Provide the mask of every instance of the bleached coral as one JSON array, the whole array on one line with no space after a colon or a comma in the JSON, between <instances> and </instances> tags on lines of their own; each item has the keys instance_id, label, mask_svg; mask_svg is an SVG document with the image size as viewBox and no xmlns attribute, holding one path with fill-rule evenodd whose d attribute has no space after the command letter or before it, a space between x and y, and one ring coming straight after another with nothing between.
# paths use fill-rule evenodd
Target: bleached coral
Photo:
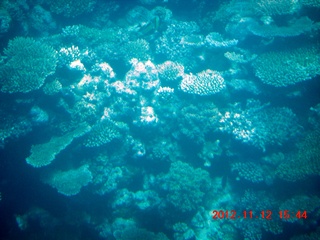
<instances>
[{"instance_id":1,"label":"bleached coral","mask_svg":"<svg viewBox=\"0 0 320 240\"><path fill-rule=\"evenodd\" d=\"M141 62L136 59L132 59L131 62L132 66L130 71L126 73L126 85L130 87L131 88L136 89L153 90L159 87L160 81L158 76L158 72L155 65L149 60L145 62Z\"/></svg>"},{"instance_id":2,"label":"bleached coral","mask_svg":"<svg viewBox=\"0 0 320 240\"><path fill-rule=\"evenodd\" d=\"M251 107L244 111L228 112L228 111L221 115L220 123L221 125L219 129L227 132L233 135L237 139L250 144L265 151L267 146L280 146L285 142L297 135L301 132L301 127L298 123L297 116L293 113L291 109L285 107L269 108L265 105L260 105L260 103L255 101L248 101L247 106L251 105Z\"/></svg>"},{"instance_id":3,"label":"bleached coral","mask_svg":"<svg viewBox=\"0 0 320 240\"><path fill-rule=\"evenodd\" d=\"M145 107L142 107L141 110L140 121L141 123L146 125L155 124L158 122L158 119L155 113L153 108L149 106Z\"/></svg>"}]
</instances>

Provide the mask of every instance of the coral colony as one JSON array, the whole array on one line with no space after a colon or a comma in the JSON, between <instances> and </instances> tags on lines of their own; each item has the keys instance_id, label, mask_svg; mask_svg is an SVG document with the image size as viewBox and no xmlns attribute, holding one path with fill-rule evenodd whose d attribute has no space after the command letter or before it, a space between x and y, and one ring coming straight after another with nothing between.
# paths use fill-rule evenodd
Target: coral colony
<instances>
[{"instance_id":1,"label":"coral colony","mask_svg":"<svg viewBox=\"0 0 320 240\"><path fill-rule=\"evenodd\" d=\"M0 209L9 209L1 221L3 239L149 239L199 240L214 239L233 240L288 239L297 240L320 239L320 193L318 188L320 173L320 44L320 0L239 0L217 1L146 0L128 1L78 0L5 0L0 2L0 27L1 49L0 74L0 143L3 168L0 175ZM23 192L32 191L31 198L22 201L16 194L23 188ZM30 178L35 186L21 183ZM14 176L16 171L22 174L18 181ZM32 196L47 196L36 200Z\"/></svg>"}]
</instances>

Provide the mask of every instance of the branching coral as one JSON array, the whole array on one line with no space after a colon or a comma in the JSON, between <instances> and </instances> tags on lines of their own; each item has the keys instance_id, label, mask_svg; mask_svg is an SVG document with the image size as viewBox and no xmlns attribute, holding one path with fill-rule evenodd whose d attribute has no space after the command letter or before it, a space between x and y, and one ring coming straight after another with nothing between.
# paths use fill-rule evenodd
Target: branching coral
<instances>
[{"instance_id":1,"label":"branching coral","mask_svg":"<svg viewBox=\"0 0 320 240\"><path fill-rule=\"evenodd\" d=\"M45 94L48 95L54 95L58 93L62 88L62 84L58 81L60 80L54 79L56 80L46 83L42 89Z\"/></svg>"},{"instance_id":2,"label":"branching coral","mask_svg":"<svg viewBox=\"0 0 320 240\"><path fill-rule=\"evenodd\" d=\"M306 191L313 188L305 186L318 178L320 170L319 157L319 131L303 133L302 129L313 129L319 126L320 105L316 96L318 84L314 82L301 82L320 76L319 45L316 45L320 25L314 15L317 10L303 6L316 4L314 0L262 0L194 1L184 6L182 0L170 0L166 7L181 6L190 16L179 22L169 9L161 7L140 7L126 1L80 0L16 0L14 5L21 10L23 18L18 20L9 12L13 26L20 23L20 28L8 28L9 17L0 9L0 33L4 40L9 39L7 34L26 33L28 28L39 40L19 37L11 41L0 60L0 120L0 145L33 129L50 134L57 131L54 135L42 140L40 134L33 133L5 146L4 152L11 154L9 150L30 140L31 152L25 161L37 172L50 173L46 182L64 196L77 195L82 189L90 195L95 193L95 199L86 196L87 203L84 210L70 205L72 214L61 220L73 229L90 224L89 229L99 231L103 239L166 239L165 235L150 231L166 232L174 240L209 239L264 239L280 233L288 223L278 218L279 209L303 207L312 214L305 224L319 221L318 197L306 197ZM283 189L297 184L282 181L301 181L298 196L293 192L283 193ZM225 218L215 221L209 214L209 209L223 210ZM63 29L52 36L44 36L54 25L56 19ZM207 17L208 28L198 27L207 11L215 11L215 16ZM273 211L272 222L260 216L268 210ZM109 14L118 8L129 13L123 16ZM237 211L238 221L230 221L230 210ZM273 86L289 88L280 89L282 96L272 93ZM144 223L156 219L158 227ZM146 0L139 2L160 3L164 0ZM24 221L17 216L17 222L22 229ZM302 134L306 134L305 140L297 144ZM285 233L278 238L285 236L292 237L295 233ZM93 14L87 14L99 3L99 9L95 8ZM104 204L104 211L94 211ZM247 212L247 219L243 219L243 211ZM58 71L54 70L58 57ZM5 166L10 158L4 158ZM126 214L127 219L118 219ZM308 228L300 231L313 231Z\"/></svg>"},{"instance_id":3,"label":"branching coral","mask_svg":"<svg viewBox=\"0 0 320 240\"><path fill-rule=\"evenodd\" d=\"M62 0L51 0L48 2L51 11L57 14L60 14L64 16L73 18L84 13L92 11L93 8L96 3L96 0L66 0L68 1Z\"/></svg>"},{"instance_id":4,"label":"branching coral","mask_svg":"<svg viewBox=\"0 0 320 240\"><path fill-rule=\"evenodd\" d=\"M204 166L211 166L211 162L217 155L218 157L222 154L222 150L220 146L220 140L217 140L213 142L209 141L206 141L203 146L202 150L198 155L204 162Z\"/></svg>"},{"instance_id":5,"label":"branching coral","mask_svg":"<svg viewBox=\"0 0 320 240\"><path fill-rule=\"evenodd\" d=\"M93 47L104 44L109 43L113 43L123 37L122 35L117 35L119 29L108 28L106 29L101 29L93 28L82 25L78 24L80 25L74 25L68 26L62 29L62 31L61 36L67 40L68 40L69 44L71 43L77 45L78 45L83 48L87 47L89 41L90 42L90 46Z\"/></svg>"},{"instance_id":6,"label":"branching coral","mask_svg":"<svg viewBox=\"0 0 320 240\"><path fill-rule=\"evenodd\" d=\"M131 70L127 72L126 77L126 83L128 87L136 89L153 90L159 87L160 82L158 74L158 72L155 65L149 60L145 62L138 61L138 59L133 58L135 59L131 59L130 63L132 64Z\"/></svg>"},{"instance_id":7,"label":"branching coral","mask_svg":"<svg viewBox=\"0 0 320 240\"><path fill-rule=\"evenodd\" d=\"M194 210L198 208L202 203L206 194L210 188L210 178L208 172L205 171L199 168L196 169L190 166L189 164L180 161L172 163L169 172L161 178L162 188L168 193L166 199L166 200L178 210L185 212L189 212Z\"/></svg>"},{"instance_id":8,"label":"branching coral","mask_svg":"<svg viewBox=\"0 0 320 240\"><path fill-rule=\"evenodd\" d=\"M300 0L300 2L301 2L303 6L312 7L320 8L320 1L318 0Z\"/></svg>"},{"instance_id":9,"label":"branching coral","mask_svg":"<svg viewBox=\"0 0 320 240\"><path fill-rule=\"evenodd\" d=\"M238 110L235 112L226 112L220 121L221 125L220 130L228 132L234 135L236 139L238 139L246 143L248 143L265 151L267 146L274 145L281 146L286 141L299 134L301 129L296 116L291 109L285 107L271 108L266 108L267 105L261 106L259 102L247 100L247 109L242 112Z\"/></svg>"},{"instance_id":10,"label":"branching coral","mask_svg":"<svg viewBox=\"0 0 320 240\"><path fill-rule=\"evenodd\" d=\"M6 114L5 113L0 111L0 116L1 120L0 127L0 148L4 147L5 143L9 140L7 139L17 138L21 136L26 134L32 130L32 125L30 121L23 117L19 117L17 118L13 116Z\"/></svg>"},{"instance_id":11,"label":"branching coral","mask_svg":"<svg viewBox=\"0 0 320 240\"><path fill-rule=\"evenodd\" d=\"M93 126L91 130L87 135L85 140L84 145L88 147L97 147L107 143L111 141L116 138L120 137L120 134L116 126L116 123L108 119L105 119Z\"/></svg>"},{"instance_id":12,"label":"branching coral","mask_svg":"<svg viewBox=\"0 0 320 240\"><path fill-rule=\"evenodd\" d=\"M122 181L126 181L125 177L129 176L128 172L125 166L117 167L107 156L103 155L101 155L96 158L94 162L91 163L90 168L91 171L93 175L92 183L94 186L94 192L100 195L105 195L103 194L109 193L117 189L120 182Z\"/></svg>"},{"instance_id":13,"label":"branching coral","mask_svg":"<svg viewBox=\"0 0 320 240\"><path fill-rule=\"evenodd\" d=\"M276 171L277 176L282 179L288 181L294 182L296 181L305 179L311 176L320 175L320 147L319 149L320 143L320 129L316 129L315 131L309 132L306 136L298 145L298 152L289 157L279 165Z\"/></svg>"},{"instance_id":14,"label":"branching coral","mask_svg":"<svg viewBox=\"0 0 320 240\"><path fill-rule=\"evenodd\" d=\"M244 219L245 221L233 221L234 225L239 229L241 229L245 239L262 239L262 234L264 230L273 234L280 234L283 230L283 225L279 218L272 217L271 221L261 217L261 211L267 212L265 211L268 210L275 214L278 210L278 203L274 197L268 193L264 191L260 191L246 190L244 194L240 199L237 204L237 208L241 209L250 209L252 212L252 221L246 221L251 219ZM273 222L271 223L265 223L267 222ZM258 216L258 218L255 217Z\"/></svg>"},{"instance_id":15,"label":"branching coral","mask_svg":"<svg viewBox=\"0 0 320 240\"><path fill-rule=\"evenodd\" d=\"M189 68L195 64L194 59L192 54L194 50L194 46L185 44L184 41L185 38L192 35L199 31L198 25L194 22L184 22L176 21L171 23L161 37L156 40L156 53L164 57L168 60L174 61L178 61L183 64L185 68Z\"/></svg>"},{"instance_id":16,"label":"branching coral","mask_svg":"<svg viewBox=\"0 0 320 240\"><path fill-rule=\"evenodd\" d=\"M169 61L164 62L164 63L157 65L157 68L160 80L164 82L165 83L172 83L175 81L176 81L182 77L184 73L184 69L183 65L179 64L180 63Z\"/></svg>"},{"instance_id":17,"label":"branching coral","mask_svg":"<svg viewBox=\"0 0 320 240\"><path fill-rule=\"evenodd\" d=\"M49 46L30 38L18 37L9 41L8 47L4 51L6 57L4 64L0 65L0 74L1 78L0 83L2 92L14 93L19 92L26 93L39 88L42 86L47 76L54 73L56 65L56 52Z\"/></svg>"},{"instance_id":18,"label":"branching coral","mask_svg":"<svg viewBox=\"0 0 320 240\"><path fill-rule=\"evenodd\" d=\"M122 44L122 47L120 48L120 52L127 64L131 59L135 58L139 60L140 61L146 61L151 58L150 50L149 48L149 44L146 40L142 39L138 39L134 41L130 41Z\"/></svg>"},{"instance_id":19,"label":"branching coral","mask_svg":"<svg viewBox=\"0 0 320 240\"><path fill-rule=\"evenodd\" d=\"M288 214L291 216L285 216L283 211L282 219L287 222L298 222L301 224L307 225L306 224L305 220L304 222L304 217L302 217L303 212L306 210L307 214L306 218L311 219L311 216L315 216L313 217L318 218L320 217L320 213L318 209L319 207L320 198L314 195L314 196L301 195L297 195L285 201L279 206L279 210L288 210ZM299 211L301 211L301 218L297 218L295 214Z\"/></svg>"},{"instance_id":20,"label":"branching coral","mask_svg":"<svg viewBox=\"0 0 320 240\"><path fill-rule=\"evenodd\" d=\"M194 239L196 238L195 233L191 228L190 229L186 223L179 222L173 225L174 235L174 239L180 240L185 239Z\"/></svg>"},{"instance_id":21,"label":"branching coral","mask_svg":"<svg viewBox=\"0 0 320 240\"><path fill-rule=\"evenodd\" d=\"M205 135L211 131L215 130L218 124L219 119L218 114L219 114L218 109L214 104L210 103L202 103L204 104L190 105L182 108L179 113L178 118L179 130L181 134L194 141L198 143L203 143L205 140Z\"/></svg>"}]
</instances>

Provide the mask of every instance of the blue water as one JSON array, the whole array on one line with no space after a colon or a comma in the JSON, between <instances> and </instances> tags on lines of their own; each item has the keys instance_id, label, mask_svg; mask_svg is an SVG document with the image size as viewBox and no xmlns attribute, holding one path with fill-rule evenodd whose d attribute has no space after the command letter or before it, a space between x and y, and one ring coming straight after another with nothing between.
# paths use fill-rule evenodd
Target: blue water
<instances>
[{"instance_id":1,"label":"blue water","mask_svg":"<svg viewBox=\"0 0 320 240\"><path fill-rule=\"evenodd\" d=\"M175 240L236 239L320 239L320 194L319 190L320 162L320 51L319 42L320 4L316 1L257 1L243 0L221 1L139 0L135 1L71 0L19 0L0 3L0 118L0 239L109 239L114 240L171 239Z\"/></svg>"}]
</instances>

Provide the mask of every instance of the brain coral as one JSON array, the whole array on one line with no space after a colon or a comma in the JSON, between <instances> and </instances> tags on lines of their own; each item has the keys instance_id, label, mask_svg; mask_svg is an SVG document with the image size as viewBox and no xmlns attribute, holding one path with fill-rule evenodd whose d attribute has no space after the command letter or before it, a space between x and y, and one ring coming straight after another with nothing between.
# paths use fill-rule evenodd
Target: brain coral
<instances>
[{"instance_id":1,"label":"brain coral","mask_svg":"<svg viewBox=\"0 0 320 240\"><path fill-rule=\"evenodd\" d=\"M15 39L9 41L8 47L3 51L6 56L5 59L0 66L0 76L1 78L0 83L2 92L15 93L19 92L26 93L39 88L42 86L47 76L55 72L56 62L56 54L53 48L43 43L36 41L31 38L16 37Z\"/></svg>"},{"instance_id":2,"label":"brain coral","mask_svg":"<svg viewBox=\"0 0 320 240\"><path fill-rule=\"evenodd\" d=\"M257 58L253 65L255 72L256 76L260 78L263 83L267 84L272 85L276 87L283 87L294 84L310 79L314 77L320 73L319 46L312 46L308 47L305 47L292 50L281 51L264 53Z\"/></svg>"}]
</instances>

